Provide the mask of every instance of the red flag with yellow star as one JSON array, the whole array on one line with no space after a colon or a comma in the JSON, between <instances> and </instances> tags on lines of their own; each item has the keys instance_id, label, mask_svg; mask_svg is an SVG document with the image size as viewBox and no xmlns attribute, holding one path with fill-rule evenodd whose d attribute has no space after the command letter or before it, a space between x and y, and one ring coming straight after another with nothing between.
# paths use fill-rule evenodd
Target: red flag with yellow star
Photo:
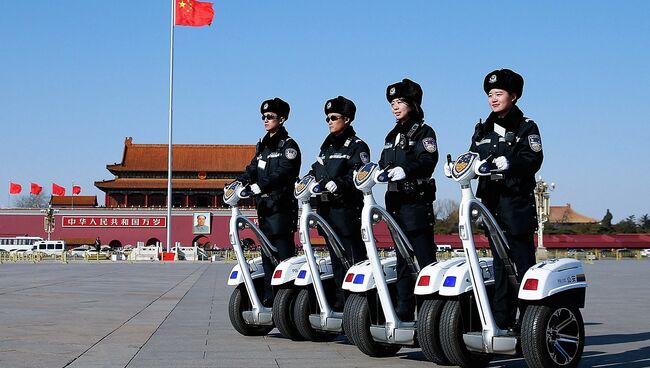
<instances>
[{"instance_id":1,"label":"red flag with yellow star","mask_svg":"<svg viewBox=\"0 0 650 368\"><path fill-rule=\"evenodd\" d=\"M214 16L214 12L212 6L213 4L209 2L205 2L190 0L176 0L176 15L175 24L182 26L203 26L211 24Z\"/></svg>"}]
</instances>

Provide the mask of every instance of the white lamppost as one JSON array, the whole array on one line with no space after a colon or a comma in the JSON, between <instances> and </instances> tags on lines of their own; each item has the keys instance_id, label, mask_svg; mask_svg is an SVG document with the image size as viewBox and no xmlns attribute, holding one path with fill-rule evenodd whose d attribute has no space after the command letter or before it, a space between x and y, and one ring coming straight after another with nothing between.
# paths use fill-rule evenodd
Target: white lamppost
<instances>
[{"instance_id":1,"label":"white lamppost","mask_svg":"<svg viewBox=\"0 0 650 368\"><path fill-rule=\"evenodd\" d=\"M538 235L537 258L540 260L544 260L548 258L546 249L543 243L543 237L544 223L548 221L550 213L550 193L555 187L555 183L547 184L540 176L536 183L535 190L534 189L538 224Z\"/></svg>"},{"instance_id":2,"label":"white lamppost","mask_svg":"<svg viewBox=\"0 0 650 368\"><path fill-rule=\"evenodd\" d=\"M44 222L44 229L47 234L47 240L49 241L51 237L51 233L53 233L55 229L55 218L54 214L59 212L59 210L57 209L53 209L50 203L47 208L48 209L44 209L40 210L41 213L45 213Z\"/></svg>"}]
</instances>

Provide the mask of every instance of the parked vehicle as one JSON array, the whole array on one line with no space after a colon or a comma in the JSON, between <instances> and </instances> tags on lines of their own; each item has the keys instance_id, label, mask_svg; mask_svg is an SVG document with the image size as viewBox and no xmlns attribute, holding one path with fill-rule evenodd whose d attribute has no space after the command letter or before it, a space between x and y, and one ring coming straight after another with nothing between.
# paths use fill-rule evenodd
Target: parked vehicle
<instances>
[{"instance_id":1,"label":"parked vehicle","mask_svg":"<svg viewBox=\"0 0 650 368\"><path fill-rule=\"evenodd\" d=\"M643 249L640 251L640 255L643 257L650 257L650 249Z\"/></svg>"},{"instance_id":2,"label":"parked vehicle","mask_svg":"<svg viewBox=\"0 0 650 368\"><path fill-rule=\"evenodd\" d=\"M61 240L42 240L40 241L36 241L33 246L32 251L37 252L44 253L50 255L61 255L65 250L65 241Z\"/></svg>"}]
</instances>

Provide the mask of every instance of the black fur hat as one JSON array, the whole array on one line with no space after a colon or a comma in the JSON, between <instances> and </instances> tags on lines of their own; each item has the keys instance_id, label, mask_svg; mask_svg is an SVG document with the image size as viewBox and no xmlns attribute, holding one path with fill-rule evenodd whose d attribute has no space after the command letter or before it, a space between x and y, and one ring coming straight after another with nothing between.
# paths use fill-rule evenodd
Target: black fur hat
<instances>
[{"instance_id":1,"label":"black fur hat","mask_svg":"<svg viewBox=\"0 0 650 368\"><path fill-rule=\"evenodd\" d=\"M337 97L329 100L325 103L324 110L325 114L334 113L338 113L344 116L349 118L351 123L354 120L356 112L356 107L354 103L350 100L342 96Z\"/></svg>"},{"instance_id":2,"label":"black fur hat","mask_svg":"<svg viewBox=\"0 0 650 368\"><path fill-rule=\"evenodd\" d=\"M397 98L403 98L407 100L407 102L415 103L418 107L421 105L422 101L423 92L421 86L417 83L409 79L403 79L402 81L388 86L386 92L386 97L389 103L390 102Z\"/></svg>"},{"instance_id":3,"label":"black fur hat","mask_svg":"<svg viewBox=\"0 0 650 368\"><path fill-rule=\"evenodd\" d=\"M509 69L501 69L488 73L484 79L483 87L486 94L493 89L501 89L517 95L517 100L521 98L523 93L524 80L522 76L515 72Z\"/></svg>"},{"instance_id":4,"label":"black fur hat","mask_svg":"<svg viewBox=\"0 0 650 368\"><path fill-rule=\"evenodd\" d=\"M290 108L289 104L281 99L276 97L277 98L267 100L262 103L260 109L262 115L267 112L271 112L275 113L279 116L288 119Z\"/></svg>"}]
</instances>

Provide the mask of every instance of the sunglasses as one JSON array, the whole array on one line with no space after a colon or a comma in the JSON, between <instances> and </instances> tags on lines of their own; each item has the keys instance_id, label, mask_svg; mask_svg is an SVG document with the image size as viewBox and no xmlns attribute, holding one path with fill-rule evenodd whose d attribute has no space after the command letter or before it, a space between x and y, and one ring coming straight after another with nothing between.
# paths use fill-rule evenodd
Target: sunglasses
<instances>
[{"instance_id":1,"label":"sunglasses","mask_svg":"<svg viewBox=\"0 0 650 368\"><path fill-rule=\"evenodd\" d=\"M345 118L341 115L339 116L333 116L329 117L329 116L325 118L325 121L328 122L332 121L332 122Z\"/></svg>"},{"instance_id":2,"label":"sunglasses","mask_svg":"<svg viewBox=\"0 0 650 368\"><path fill-rule=\"evenodd\" d=\"M262 121L267 120L274 120L278 119L278 116L272 115L262 115L262 118L261 116Z\"/></svg>"}]
</instances>

